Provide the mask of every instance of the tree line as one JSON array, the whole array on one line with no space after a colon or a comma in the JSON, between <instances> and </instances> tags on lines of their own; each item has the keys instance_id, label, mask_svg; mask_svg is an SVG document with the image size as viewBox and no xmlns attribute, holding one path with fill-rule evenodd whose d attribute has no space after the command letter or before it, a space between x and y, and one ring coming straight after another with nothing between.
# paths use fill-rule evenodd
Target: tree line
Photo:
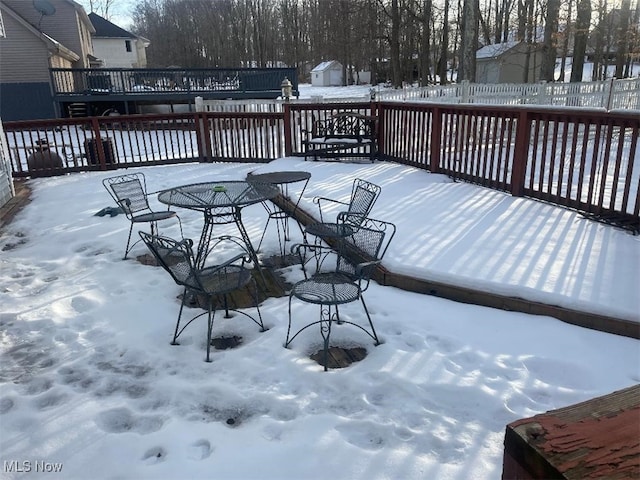
<instances>
[{"instance_id":1,"label":"tree line","mask_svg":"<svg viewBox=\"0 0 640 480\"><path fill-rule=\"evenodd\" d=\"M388 81L397 87L408 81L423 85L475 79L476 49L489 44L519 41L531 48L541 48L540 80L560 81L572 58L571 81L582 81L585 57L593 63L592 80L601 80L611 75L612 68L617 79L632 76L632 66L640 62L640 5L639 1L589 0L356 0L145 0L137 4L133 12L133 32L151 40L147 54L149 67L179 66L185 68L212 67L297 67L301 81L308 81L308 71L323 60L338 60L343 66L344 79L357 79L356 71L371 70L373 83ZM556 67L558 57L560 61L559 76Z\"/></svg>"}]
</instances>

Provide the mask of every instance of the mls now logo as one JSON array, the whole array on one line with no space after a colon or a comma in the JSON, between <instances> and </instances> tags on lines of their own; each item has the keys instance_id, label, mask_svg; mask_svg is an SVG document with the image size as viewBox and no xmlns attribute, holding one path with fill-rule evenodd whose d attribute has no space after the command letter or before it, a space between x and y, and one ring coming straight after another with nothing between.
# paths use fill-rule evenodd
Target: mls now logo
<instances>
[{"instance_id":1,"label":"mls now logo","mask_svg":"<svg viewBox=\"0 0 640 480\"><path fill-rule=\"evenodd\" d=\"M62 463L55 463L43 461L31 461L27 460L23 461L14 461L3 461L3 471L6 473L25 473L29 472L50 473L57 473L62 471L63 465Z\"/></svg>"}]
</instances>

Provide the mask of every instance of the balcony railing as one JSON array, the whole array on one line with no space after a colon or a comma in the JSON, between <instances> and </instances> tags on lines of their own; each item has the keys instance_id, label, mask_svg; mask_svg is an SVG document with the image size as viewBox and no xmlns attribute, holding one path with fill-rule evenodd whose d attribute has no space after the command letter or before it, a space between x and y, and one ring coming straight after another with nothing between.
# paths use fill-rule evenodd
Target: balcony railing
<instances>
[{"instance_id":1,"label":"balcony railing","mask_svg":"<svg viewBox=\"0 0 640 480\"><path fill-rule=\"evenodd\" d=\"M115 68L85 69L51 68L53 90L56 97L69 97L101 95L157 96L176 95L212 97L220 97L259 92L270 92L274 98L280 94L282 81L286 76L292 83L295 96L298 90L297 73L295 68L256 68L222 69L215 68L197 69L180 69L176 68L154 69L137 69Z\"/></svg>"},{"instance_id":2,"label":"balcony railing","mask_svg":"<svg viewBox=\"0 0 640 480\"><path fill-rule=\"evenodd\" d=\"M480 106L393 102L310 104L284 102L283 112L202 112L183 114L113 116L72 119L8 122L4 124L13 176L18 177L58 175L78 171L102 170L157 164L200 161L229 161L262 162L303 152L303 130L309 130L314 119L322 119L337 111L354 111L377 116L380 159L399 162L488 187L565 206L636 232L640 232L640 169L635 165L640 157L640 118L633 112L607 112L589 109Z\"/></svg>"}]
</instances>

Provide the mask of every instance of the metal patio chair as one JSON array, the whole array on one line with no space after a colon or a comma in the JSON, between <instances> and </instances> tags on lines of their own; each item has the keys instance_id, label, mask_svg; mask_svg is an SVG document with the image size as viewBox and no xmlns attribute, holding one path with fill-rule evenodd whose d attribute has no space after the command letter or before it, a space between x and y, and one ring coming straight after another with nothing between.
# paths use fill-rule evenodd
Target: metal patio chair
<instances>
[{"instance_id":1,"label":"metal patio chair","mask_svg":"<svg viewBox=\"0 0 640 480\"><path fill-rule=\"evenodd\" d=\"M331 331L334 324L349 324L357 327L369 335L374 341L376 346L380 343L364 299L363 294L368 288L373 271L381 262L396 231L395 225L386 221L364 218L357 229L347 238L342 248L334 252L336 259L335 267L324 271L318 271L310 277L296 283L290 292L288 313L289 319L285 348L303 331L314 325L319 325L324 344L323 354L325 372L327 368L328 354ZM300 328L295 334L291 335L292 321L292 301L294 297L304 302L320 305L320 318ZM338 306L360 300L366 314L370 330L358 324L340 317ZM303 250L311 250L315 255L322 254L320 251L331 247L306 244L299 244L293 247L302 258L305 254Z\"/></svg>"},{"instance_id":2,"label":"metal patio chair","mask_svg":"<svg viewBox=\"0 0 640 480\"><path fill-rule=\"evenodd\" d=\"M345 202L325 197L317 196L312 201L318 205L320 219L320 223L333 223L327 217L327 213L323 214L323 205L330 203L342 205L348 208L339 213L336 219L341 218L345 221L354 225L358 225L367 217L381 192L381 187L365 180L356 178L353 183L351 196L349 202Z\"/></svg>"},{"instance_id":3,"label":"metal patio chair","mask_svg":"<svg viewBox=\"0 0 640 480\"><path fill-rule=\"evenodd\" d=\"M314 197L313 202L318 205L320 222L312 223L306 226L304 233L304 242L309 244L308 235L315 237L314 243L319 246L322 240L332 244L335 249L339 249L341 243L347 241L349 236L356 230L368 216L381 192L381 187L362 179L354 179L349 203L320 196ZM330 204L339 205L347 208L338 213L333 221L328 218L327 213L323 213L323 205ZM318 251L313 251L316 261L316 270L320 268L321 256L314 254ZM306 260L302 259L303 270L306 276Z\"/></svg>"},{"instance_id":4,"label":"metal patio chair","mask_svg":"<svg viewBox=\"0 0 640 480\"><path fill-rule=\"evenodd\" d=\"M112 177L105 178L102 183L116 203L123 211L131 223L128 236L124 259L126 259L129 252L137 244L139 240L130 245L133 227L136 224L146 223L150 224L151 234L158 234L157 222L175 218L179 221L181 236L182 234L182 227L181 222L176 212L170 210L158 211L153 211L150 207L148 201L148 194L146 188L146 180L144 174L140 173L131 173Z\"/></svg>"},{"instance_id":5,"label":"metal patio chair","mask_svg":"<svg viewBox=\"0 0 640 480\"><path fill-rule=\"evenodd\" d=\"M139 232L140 237L148 247L158 262L172 277L177 284L184 287L181 304L171 345L178 345L177 340L183 331L195 320L206 314L207 318L207 344L206 361L210 362L210 350L212 339L212 329L217 303L225 310L225 318L230 318L230 310L246 316L259 326L262 332L266 330L264 326L258 304L257 284L253 278L250 270L243 265L251 260L246 251L231 258L220 264L199 269L195 267L195 259L192 248L193 244L191 238L178 241L170 238L153 235L143 232ZM244 312L230 307L228 295L247 286L249 282L253 284L253 293L250 290L258 316L257 320L252 316ZM182 314L186 301L193 295L200 295L205 297L207 302L207 310L193 317L181 327ZM220 243L228 240L238 245L233 238L221 237L216 240Z\"/></svg>"}]
</instances>

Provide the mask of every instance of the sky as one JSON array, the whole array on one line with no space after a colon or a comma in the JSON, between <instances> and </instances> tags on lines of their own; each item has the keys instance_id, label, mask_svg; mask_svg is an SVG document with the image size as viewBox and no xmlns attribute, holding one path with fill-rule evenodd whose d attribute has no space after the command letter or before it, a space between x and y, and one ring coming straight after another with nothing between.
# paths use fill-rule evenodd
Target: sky
<instances>
[{"instance_id":1,"label":"sky","mask_svg":"<svg viewBox=\"0 0 640 480\"><path fill-rule=\"evenodd\" d=\"M285 349L288 297L267 299L260 306L267 332L241 316L215 319L213 336L242 336L241 346L228 350L212 350L212 363L205 363L206 321L196 321L184 331L179 347L170 345L182 291L161 268L140 264L134 257L147 253L143 244L135 245L130 260L122 261L129 224L124 216L94 216L97 211L114 204L100 181L116 172L91 172L31 180L32 199L0 233L0 458L4 479L42 478L35 468L61 469L60 479L365 479L370 480L495 479L501 476L504 433L509 422L613 392L640 382L640 344L637 340L573 326L551 318L458 303L372 283L364 295L382 344L377 346L356 327L334 325L332 345L366 348L366 358L343 369L324 370L308 356L322 348L318 330L309 328ZM382 162L372 164L307 162L299 158L282 158L266 164L185 164L141 168L151 192L193 182L244 179L249 172L304 170L313 174L300 205L312 214L316 194L346 201L354 178L365 178L383 187L371 216L394 222L399 229L382 263L392 271L640 321L639 289L640 237L584 218L569 210L468 184L406 166ZM243 221L255 246L268 218L261 204L243 208ZM184 235L197 240L203 223L201 212L179 209ZM318 315L318 307L293 300L292 320L298 327ZM360 304L341 306L341 314L358 324L366 320ZM267 257L278 249L275 227L270 226L261 253ZM298 265L281 271L291 283L303 278ZM161 234L179 237L177 222L162 223ZM235 233L231 226L220 227L217 234ZM295 198L302 186L294 184L289 193ZM302 240L293 228L291 243ZM164 208L152 194L153 208Z\"/></svg>"},{"instance_id":2,"label":"sky","mask_svg":"<svg viewBox=\"0 0 640 480\"><path fill-rule=\"evenodd\" d=\"M131 0L111 0L109 8L108 20L126 30L132 29L133 25L133 20L132 15L136 4L137 3ZM93 2L96 6L94 10L97 14L106 18L104 14L103 5L106 3L105 0L97 0ZM87 13L91 13L91 4L90 0L77 0L84 8Z\"/></svg>"}]
</instances>

